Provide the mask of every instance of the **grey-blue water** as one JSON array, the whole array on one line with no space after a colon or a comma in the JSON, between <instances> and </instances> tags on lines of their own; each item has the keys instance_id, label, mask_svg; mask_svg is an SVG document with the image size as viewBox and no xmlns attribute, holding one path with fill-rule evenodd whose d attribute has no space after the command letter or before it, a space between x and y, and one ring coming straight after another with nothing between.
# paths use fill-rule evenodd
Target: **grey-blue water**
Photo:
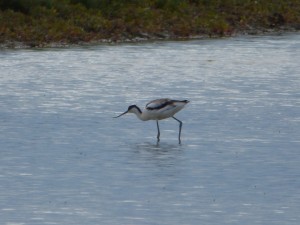
<instances>
[{"instance_id":1,"label":"grey-blue water","mask_svg":"<svg viewBox=\"0 0 300 225\"><path fill-rule=\"evenodd\" d=\"M98 224L113 225L217 225L224 224L255 225L299 225L300 218L300 35L296 33L278 36L242 37L222 39L92 46L79 48L32 50L1 50L0 58L0 224L7 225L94 225ZM172 119L160 121L161 141L157 146L155 121L141 122L132 114L115 119L111 118L128 109L128 105L136 104L143 108L148 101L162 97L185 99L192 101L176 117L183 121L182 144L178 145L178 122Z\"/></svg>"}]
</instances>

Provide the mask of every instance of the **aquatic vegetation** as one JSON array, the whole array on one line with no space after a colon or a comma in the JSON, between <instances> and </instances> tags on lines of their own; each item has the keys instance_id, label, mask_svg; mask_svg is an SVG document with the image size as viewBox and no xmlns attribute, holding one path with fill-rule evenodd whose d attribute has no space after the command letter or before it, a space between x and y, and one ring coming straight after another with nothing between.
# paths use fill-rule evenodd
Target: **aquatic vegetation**
<instances>
[{"instance_id":1,"label":"aquatic vegetation","mask_svg":"<svg viewBox=\"0 0 300 225\"><path fill-rule=\"evenodd\" d=\"M275 0L246 0L242 1L234 0L118 0L111 1L107 0L12 0L0 0L0 43L9 42L21 42L31 46L42 46L51 43L75 43L106 40L113 41L120 41L140 39L175 38L185 38L202 35L207 36L227 36L237 32L249 32L253 33L264 30L286 27L300 29L300 4L298 0L289 0L283 1Z\"/></svg>"}]
</instances>

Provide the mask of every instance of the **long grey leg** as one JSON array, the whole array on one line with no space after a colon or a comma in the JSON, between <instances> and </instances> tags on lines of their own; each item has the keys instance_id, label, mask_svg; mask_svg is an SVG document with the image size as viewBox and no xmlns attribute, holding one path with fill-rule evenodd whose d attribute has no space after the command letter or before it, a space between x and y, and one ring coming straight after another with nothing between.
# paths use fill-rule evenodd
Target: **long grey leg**
<instances>
[{"instance_id":1,"label":"long grey leg","mask_svg":"<svg viewBox=\"0 0 300 225\"><path fill-rule=\"evenodd\" d=\"M179 120L173 116L172 118L179 122L179 137L178 135L179 144L181 144L181 133L182 125L182 121Z\"/></svg>"},{"instance_id":2,"label":"long grey leg","mask_svg":"<svg viewBox=\"0 0 300 225\"><path fill-rule=\"evenodd\" d=\"M158 120L156 121L157 123L157 131L158 129L157 138L157 142L161 141L160 140L160 132Z\"/></svg>"}]
</instances>

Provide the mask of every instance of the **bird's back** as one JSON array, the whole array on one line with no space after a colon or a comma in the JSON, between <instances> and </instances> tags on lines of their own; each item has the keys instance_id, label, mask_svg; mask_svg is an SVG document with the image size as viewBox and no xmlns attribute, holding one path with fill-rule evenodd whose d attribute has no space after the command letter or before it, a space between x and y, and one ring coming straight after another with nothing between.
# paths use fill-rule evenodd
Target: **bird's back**
<instances>
[{"instance_id":1,"label":"bird's back","mask_svg":"<svg viewBox=\"0 0 300 225\"><path fill-rule=\"evenodd\" d=\"M174 115L184 107L189 101L187 100L173 100L166 98L162 99L157 99L152 101L147 104L144 111L145 117L146 118L150 120L159 120L168 118L173 116Z\"/></svg>"}]
</instances>

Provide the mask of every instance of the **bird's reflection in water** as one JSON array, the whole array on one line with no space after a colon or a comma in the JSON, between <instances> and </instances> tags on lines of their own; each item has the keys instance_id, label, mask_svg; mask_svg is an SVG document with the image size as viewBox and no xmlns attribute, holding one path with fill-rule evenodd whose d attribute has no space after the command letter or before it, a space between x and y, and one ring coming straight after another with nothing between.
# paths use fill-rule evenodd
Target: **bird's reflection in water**
<instances>
[{"instance_id":1,"label":"bird's reflection in water","mask_svg":"<svg viewBox=\"0 0 300 225\"><path fill-rule=\"evenodd\" d=\"M162 152L160 153L168 152L172 150L172 151L176 150L175 151L181 150L181 145L175 144L162 143L158 142L154 143L149 142L145 142L143 143L139 143L135 145L136 149L139 150L153 151Z\"/></svg>"},{"instance_id":2,"label":"bird's reflection in water","mask_svg":"<svg viewBox=\"0 0 300 225\"><path fill-rule=\"evenodd\" d=\"M179 159L182 155L182 146L177 144L157 143L156 144L148 142L144 142L146 143L141 143L134 145L135 153L138 153L138 158L142 159L144 161L150 162L154 162L159 166L170 166L176 164Z\"/></svg>"}]
</instances>

